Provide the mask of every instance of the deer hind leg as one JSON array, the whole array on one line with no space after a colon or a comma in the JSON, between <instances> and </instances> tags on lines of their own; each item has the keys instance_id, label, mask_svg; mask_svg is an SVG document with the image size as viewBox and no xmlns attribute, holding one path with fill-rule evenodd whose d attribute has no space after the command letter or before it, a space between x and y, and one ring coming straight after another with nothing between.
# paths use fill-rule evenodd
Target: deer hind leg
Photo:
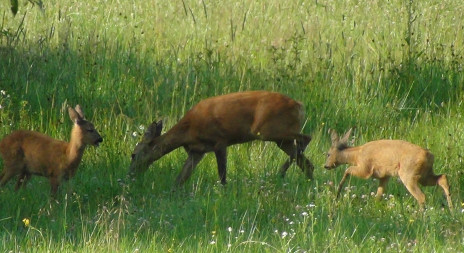
<instances>
[{"instance_id":1,"label":"deer hind leg","mask_svg":"<svg viewBox=\"0 0 464 253\"><path fill-rule=\"evenodd\" d=\"M281 142L276 141L277 146L286 153L289 157L280 168L280 173L281 177L284 177L288 169L294 161L296 157L297 154L296 147L291 141L279 141Z\"/></svg>"},{"instance_id":2,"label":"deer hind leg","mask_svg":"<svg viewBox=\"0 0 464 253\"><path fill-rule=\"evenodd\" d=\"M449 190L449 186L448 181L446 175L443 174L438 176L437 184L441 186L443 189L445 193L446 198L448 203L449 209L452 210L453 208L452 202L451 199Z\"/></svg>"},{"instance_id":3,"label":"deer hind leg","mask_svg":"<svg viewBox=\"0 0 464 253\"><path fill-rule=\"evenodd\" d=\"M284 151L289 157L281 167L280 170L280 174L283 178L284 177L288 169L292 163L296 160L297 164L300 168L305 174L308 179L312 179L313 177L313 173L314 167L310 161L304 156L302 152L299 152L298 145L298 144L293 141L282 141L280 142L276 142L280 149Z\"/></svg>"},{"instance_id":4,"label":"deer hind leg","mask_svg":"<svg viewBox=\"0 0 464 253\"><path fill-rule=\"evenodd\" d=\"M308 135L299 134L300 139L297 139L297 157L296 161L298 166L304 171L307 178L309 179L313 179L313 176L314 166L309 159L306 158L303 153L307 146L311 140L311 137Z\"/></svg>"},{"instance_id":5,"label":"deer hind leg","mask_svg":"<svg viewBox=\"0 0 464 253\"><path fill-rule=\"evenodd\" d=\"M284 151L289 157L285 163L281 166L280 173L282 177L284 177L288 169L292 163L296 160L297 164L300 168L305 174L308 179L313 179L313 173L314 167L312 163L304 156L303 152L311 139L310 137L305 135L300 135L303 137L300 139L296 139L293 141L289 140L281 141L276 141L276 143L280 149Z\"/></svg>"},{"instance_id":6,"label":"deer hind leg","mask_svg":"<svg viewBox=\"0 0 464 253\"><path fill-rule=\"evenodd\" d=\"M448 203L449 208L451 209L453 208L450 195L449 186L447 178L445 174L438 175L434 175L432 174L427 176L420 179L420 184L424 186L434 186L438 184L443 190Z\"/></svg>"},{"instance_id":7,"label":"deer hind leg","mask_svg":"<svg viewBox=\"0 0 464 253\"><path fill-rule=\"evenodd\" d=\"M188 154L188 157L184 164L183 168L181 172L178 176L176 180L176 186L181 186L191 175L194 169L204 156L204 153L202 153L190 151Z\"/></svg>"},{"instance_id":8,"label":"deer hind leg","mask_svg":"<svg viewBox=\"0 0 464 253\"><path fill-rule=\"evenodd\" d=\"M430 175L422 179L421 179L420 183L425 186L433 186L438 184L443 190L448 203L449 208L452 209L453 207L450 195L449 186L447 178L445 174L440 174L442 175Z\"/></svg>"},{"instance_id":9,"label":"deer hind leg","mask_svg":"<svg viewBox=\"0 0 464 253\"><path fill-rule=\"evenodd\" d=\"M226 183L226 173L227 155L227 151L226 147L222 148L221 148L215 151L216 161L217 161L218 171L219 177L221 181L221 184L225 185Z\"/></svg>"}]
</instances>

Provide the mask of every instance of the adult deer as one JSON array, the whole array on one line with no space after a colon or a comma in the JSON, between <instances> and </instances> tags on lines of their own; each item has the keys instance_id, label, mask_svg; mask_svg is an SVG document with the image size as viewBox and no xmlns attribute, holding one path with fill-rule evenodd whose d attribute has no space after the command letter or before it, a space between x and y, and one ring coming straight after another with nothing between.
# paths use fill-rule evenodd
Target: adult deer
<instances>
[{"instance_id":1,"label":"adult deer","mask_svg":"<svg viewBox=\"0 0 464 253\"><path fill-rule=\"evenodd\" d=\"M369 142L363 145L355 147L349 147L347 143L353 129L350 129L341 140L335 130L330 130L332 144L327 155L327 159L324 167L327 169L333 169L342 164L347 164L352 165L347 168L337 190L337 198L339 195L345 181L350 175L365 179L372 177L379 179L379 186L377 191L376 198L380 199L385 190L386 185L390 177L398 176L406 187L408 191L412 194L422 209L425 202L425 196L418 184L425 186L439 185L443 188L450 210L452 206L447 178L445 174L437 175L434 174L433 169L434 156L429 151L411 143L400 140L380 140Z\"/></svg>"},{"instance_id":2,"label":"adult deer","mask_svg":"<svg viewBox=\"0 0 464 253\"><path fill-rule=\"evenodd\" d=\"M176 180L176 186L182 185L191 175L193 170L207 152L214 152L217 162L219 177L222 184L226 184L226 165L227 147L231 145L255 140L272 141L290 157L281 167L280 173L283 177L291 164L295 159L297 164L305 173L308 178L312 178L313 166L309 160L302 154L312 137L300 133L304 117L304 110L302 104L280 93L263 91L249 91L228 94L209 98L201 101L187 112L185 116L167 132L161 135L162 121L154 122L149 126L142 139L136 146L133 152L130 167L130 174L146 170L150 164L179 147L183 147L189 156Z\"/></svg>"},{"instance_id":3,"label":"adult deer","mask_svg":"<svg viewBox=\"0 0 464 253\"><path fill-rule=\"evenodd\" d=\"M103 140L99 133L95 129L93 124L85 119L81 108L78 104L74 109L70 107L68 109L70 119L74 122L69 143L55 139L35 131L19 130L12 133L3 138L0 143L0 155L3 159L4 163L4 168L0 175L0 185L3 186L14 176L19 175L15 190L25 185L30 178L32 174L43 176L48 178L51 186L51 194L55 195L62 178L68 179L74 176L81 160L85 149L87 145L93 145L98 146Z\"/></svg>"}]
</instances>

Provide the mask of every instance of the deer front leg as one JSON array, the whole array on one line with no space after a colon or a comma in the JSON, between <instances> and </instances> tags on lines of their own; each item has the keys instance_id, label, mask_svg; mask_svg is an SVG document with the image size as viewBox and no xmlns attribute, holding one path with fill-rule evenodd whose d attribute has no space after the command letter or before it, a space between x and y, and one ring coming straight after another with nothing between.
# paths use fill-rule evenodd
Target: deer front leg
<instances>
[{"instance_id":1,"label":"deer front leg","mask_svg":"<svg viewBox=\"0 0 464 253\"><path fill-rule=\"evenodd\" d=\"M385 191L386 185L388 183L389 179L389 177L379 178L379 184L376 195L376 199L379 200L381 199Z\"/></svg>"},{"instance_id":2,"label":"deer front leg","mask_svg":"<svg viewBox=\"0 0 464 253\"><path fill-rule=\"evenodd\" d=\"M219 177L221 181L221 184L225 185L226 183L226 173L227 155L227 151L226 147L222 147L224 148L219 148L219 149L215 151L216 160L217 160L218 171Z\"/></svg>"},{"instance_id":3,"label":"deer front leg","mask_svg":"<svg viewBox=\"0 0 464 253\"><path fill-rule=\"evenodd\" d=\"M365 173L367 172L363 170L362 167L355 166L351 166L347 168L341 181L338 187L337 194L337 198L338 198L343 186L343 185L348 177L351 175L361 178L362 178L366 179L370 177L372 173Z\"/></svg>"},{"instance_id":4,"label":"deer front leg","mask_svg":"<svg viewBox=\"0 0 464 253\"><path fill-rule=\"evenodd\" d=\"M349 167L345 172L343 177L340 182L337 190L336 198L339 198L340 193L342 189L343 185L344 184L346 179L347 179L348 176L349 178Z\"/></svg>"},{"instance_id":5,"label":"deer front leg","mask_svg":"<svg viewBox=\"0 0 464 253\"><path fill-rule=\"evenodd\" d=\"M20 186L25 187L26 183L27 183L31 176L31 174L26 172L23 172L19 177L16 184L15 189L15 191L19 190Z\"/></svg>"},{"instance_id":6,"label":"deer front leg","mask_svg":"<svg viewBox=\"0 0 464 253\"><path fill-rule=\"evenodd\" d=\"M191 175L193 171L193 170L203 157L204 153L195 152L193 151L189 151L188 153L188 157L184 164L183 168L181 172L178 176L176 180L176 186L181 186Z\"/></svg>"},{"instance_id":7,"label":"deer front leg","mask_svg":"<svg viewBox=\"0 0 464 253\"><path fill-rule=\"evenodd\" d=\"M51 188L51 195L54 199L56 196L57 192L60 181L60 178L57 176L53 175L51 176L50 176L49 180Z\"/></svg>"}]
</instances>

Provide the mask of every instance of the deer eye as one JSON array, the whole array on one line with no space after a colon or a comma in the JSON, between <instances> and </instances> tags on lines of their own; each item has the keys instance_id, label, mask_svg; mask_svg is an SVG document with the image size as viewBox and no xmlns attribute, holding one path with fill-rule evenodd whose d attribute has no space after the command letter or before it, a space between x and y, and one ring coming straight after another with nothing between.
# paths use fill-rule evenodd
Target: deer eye
<instances>
[{"instance_id":1,"label":"deer eye","mask_svg":"<svg viewBox=\"0 0 464 253\"><path fill-rule=\"evenodd\" d=\"M91 133L94 132L94 129L87 129L87 131Z\"/></svg>"}]
</instances>

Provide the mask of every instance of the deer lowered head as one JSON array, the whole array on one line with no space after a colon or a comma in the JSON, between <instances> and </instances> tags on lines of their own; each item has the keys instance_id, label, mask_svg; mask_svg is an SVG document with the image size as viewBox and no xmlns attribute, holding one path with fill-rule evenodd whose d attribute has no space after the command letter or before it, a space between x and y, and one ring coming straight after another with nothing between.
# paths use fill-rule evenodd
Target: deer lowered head
<instances>
[{"instance_id":1,"label":"deer lowered head","mask_svg":"<svg viewBox=\"0 0 464 253\"><path fill-rule=\"evenodd\" d=\"M129 173L133 175L139 172L145 171L149 166L150 164L159 159L163 155L160 148L156 146L157 138L160 137L163 125L162 121L154 121L147 129L143 136L141 141L137 144L131 156L131 165L130 163Z\"/></svg>"}]
</instances>

